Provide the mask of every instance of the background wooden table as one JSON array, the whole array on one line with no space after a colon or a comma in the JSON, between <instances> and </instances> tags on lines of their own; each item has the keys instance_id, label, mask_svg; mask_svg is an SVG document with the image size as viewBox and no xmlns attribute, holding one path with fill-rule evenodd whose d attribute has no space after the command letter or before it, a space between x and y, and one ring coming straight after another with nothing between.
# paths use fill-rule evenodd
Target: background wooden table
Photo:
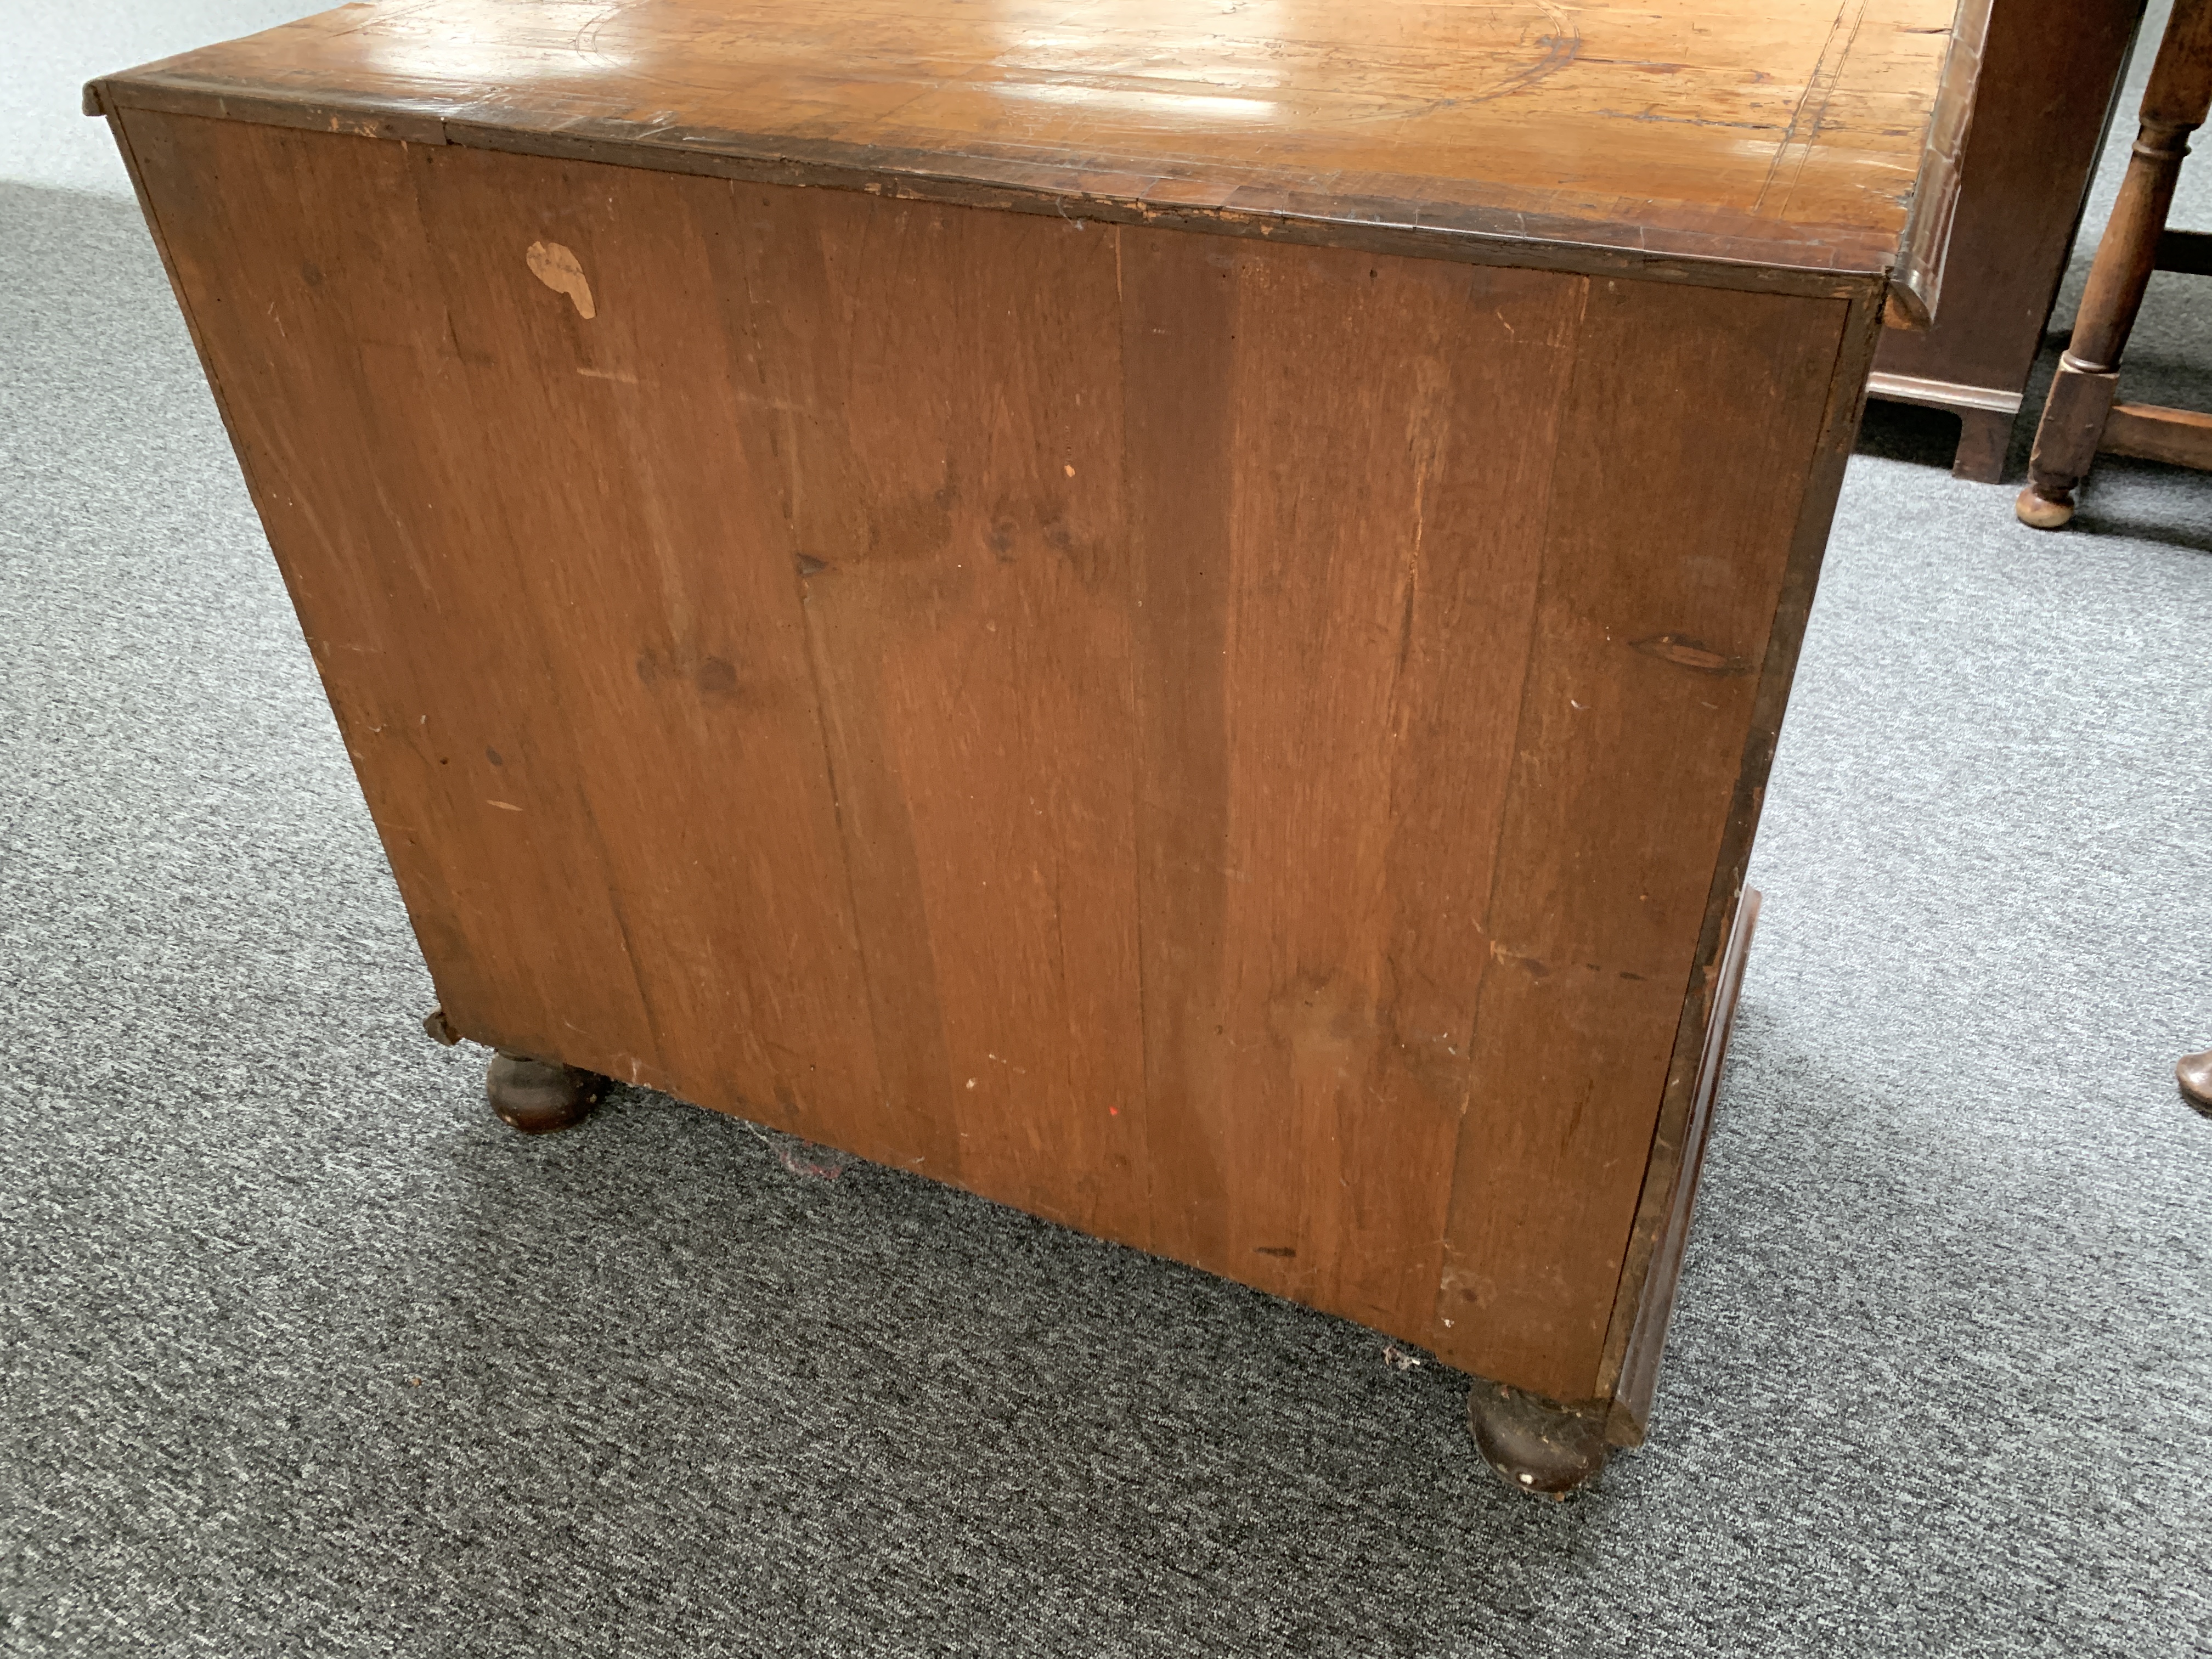
<instances>
[{"instance_id":1,"label":"background wooden table","mask_svg":"<svg viewBox=\"0 0 2212 1659\"><path fill-rule=\"evenodd\" d=\"M2143 0L1990 0L1987 30L1962 161L1945 275L1948 303L1926 330L1893 330L1884 335L1869 389L1877 397L1946 410L1961 419L1954 476L1987 483L2000 479L2018 415L2072 246L2143 8Z\"/></svg>"}]
</instances>

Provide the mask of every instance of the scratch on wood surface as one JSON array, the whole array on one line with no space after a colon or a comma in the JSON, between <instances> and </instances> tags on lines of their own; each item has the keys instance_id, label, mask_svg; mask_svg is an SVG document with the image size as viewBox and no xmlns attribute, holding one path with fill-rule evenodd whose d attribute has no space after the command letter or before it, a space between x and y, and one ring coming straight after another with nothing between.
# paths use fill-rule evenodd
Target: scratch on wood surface
<instances>
[{"instance_id":1,"label":"scratch on wood surface","mask_svg":"<svg viewBox=\"0 0 2212 1659\"><path fill-rule=\"evenodd\" d=\"M1752 208L1755 216L1782 216L1820 133L1827 106L1840 81L1863 21L1867 0L1842 0L1820 52Z\"/></svg>"},{"instance_id":2,"label":"scratch on wood surface","mask_svg":"<svg viewBox=\"0 0 2212 1659\"><path fill-rule=\"evenodd\" d=\"M1722 676L1748 674L1753 665L1746 658L1730 657L1677 634L1667 633L1636 641L1632 643L1635 651L1698 672Z\"/></svg>"},{"instance_id":3,"label":"scratch on wood surface","mask_svg":"<svg viewBox=\"0 0 2212 1659\"><path fill-rule=\"evenodd\" d=\"M1543 53L1534 64L1504 78L1493 87L1460 102L1481 103L1526 90L1543 82L1577 59L1582 45L1580 31L1573 13L1565 6L1540 0L1541 8L1553 25L1551 33L1538 35L1533 42Z\"/></svg>"},{"instance_id":4,"label":"scratch on wood surface","mask_svg":"<svg viewBox=\"0 0 2212 1659\"><path fill-rule=\"evenodd\" d=\"M1535 977L1541 978L1548 975L1551 970L1547 963L1533 956L1513 951L1501 941L1492 940L1489 947L1491 956L1496 962L1520 966Z\"/></svg>"}]
</instances>

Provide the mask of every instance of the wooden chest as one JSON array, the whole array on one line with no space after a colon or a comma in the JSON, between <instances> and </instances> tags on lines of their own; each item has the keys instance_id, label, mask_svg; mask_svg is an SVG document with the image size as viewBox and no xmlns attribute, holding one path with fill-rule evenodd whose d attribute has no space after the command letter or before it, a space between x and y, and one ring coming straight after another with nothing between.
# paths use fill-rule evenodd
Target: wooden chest
<instances>
[{"instance_id":1,"label":"wooden chest","mask_svg":"<svg viewBox=\"0 0 2212 1659\"><path fill-rule=\"evenodd\" d=\"M1913 208L1949 35L1950 0L1729 0L1692 6L1280 3L378 0L93 83L129 161L434 977L450 1033L750 1117L1362 1322L1473 1372L1485 1450L1526 1486L1564 1487L1643 1431L1750 905L1741 877L1883 307L1924 317L1940 274L1946 126Z\"/></svg>"}]
</instances>

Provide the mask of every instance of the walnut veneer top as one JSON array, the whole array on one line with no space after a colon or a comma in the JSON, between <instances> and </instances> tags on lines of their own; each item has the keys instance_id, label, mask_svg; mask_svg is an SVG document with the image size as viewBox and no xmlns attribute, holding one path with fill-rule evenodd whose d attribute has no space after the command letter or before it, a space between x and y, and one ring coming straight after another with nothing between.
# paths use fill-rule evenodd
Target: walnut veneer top
<instances>
[{"instance_id":1,"label":"walnut veneer top","mask_svg":"<svg viewBox=\"0 0 2212 1659\"><path fill-rule=\"evenodd\" d=\"M146 106L685 167L890 190L926 184L1113 205L1121 215L1222 212L1407 228L1448 240L1472 235L1854 275L1887 270L1896 258L1949 41L1953 0L1706 0L1692 4L1416 3L1406 0L374 0L94 82L97 107Z\"/></svg>"}]
</instances>

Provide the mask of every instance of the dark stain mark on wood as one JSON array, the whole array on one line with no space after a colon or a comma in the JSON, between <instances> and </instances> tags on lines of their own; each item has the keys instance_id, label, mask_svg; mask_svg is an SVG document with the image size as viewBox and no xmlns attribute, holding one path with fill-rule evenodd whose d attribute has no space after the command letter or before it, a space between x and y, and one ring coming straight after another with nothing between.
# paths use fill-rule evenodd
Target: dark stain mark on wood
<instances>
[{"instance_id":1,"label":"dark stain mark on wood","mask_svg":"<svg viewBox=\"0 0 2212 1659\"><path fill-rule=\"evenodd\" d=\"M1529 89L1559 72L1577 59L1581 46L1580 31L1561 13L1553 13L1559 24L1559 33L1537 36L1534 43L1544 54L1534 64L1508 77L1494 88L1468 99L1451 102L1481 103Z\"/></svg>"}]
</instances>

